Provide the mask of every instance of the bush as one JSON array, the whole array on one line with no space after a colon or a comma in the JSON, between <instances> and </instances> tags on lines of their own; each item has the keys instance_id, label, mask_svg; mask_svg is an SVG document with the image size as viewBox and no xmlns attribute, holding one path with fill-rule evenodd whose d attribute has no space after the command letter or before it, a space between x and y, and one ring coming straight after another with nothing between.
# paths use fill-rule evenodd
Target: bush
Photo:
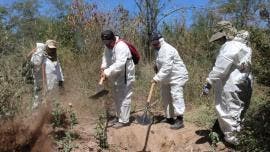
<instances>
[{"instance_id":1,"label":"bush","mask_svg":"<svg viewBox=\"0 0 270 152\"><path fill-rule=\"evenodd\" d=\"M24 94L29 88L24 82L22 77L21 76L21 67L19 63L21 62L21 57L18 57L13 55L11 56L3 56L0 60L0 112L0 118L7 118L7 117L11 118L23 108L21 104L23 92ZM13 62L16 61L18 62Z\"/></svg>"},{"instance_id":2,"label":"bush","mask_svg":"<svg viewBox=\"0 0 270 152\"><path fill-rule=\"evenodd\" d=\"M270 78L269 80L270 74L270 68L269 70L270 64L269 60L270 56L270 46L269 42L270 42L269 30L253 29L251 29L251 42L253 50L253 71L256 77L258 82L264 85L269 86L270 86Z\"/></svg>"},{"instance_id":3,"label":"bush","mask_svg":"<svg viewBox=\"0 0 270 152\"><path fill-rule=\"evenodd\" d=\"M260 101L265 103L260 105L256 105L259 106L256 108L246 116L246 120L244 122L244 126L242 130L239 135L240 139L240 150L242 151L263 152L270 151L270 123L270 116L269 118L270 112L270 101L269 99L265 102L265 99L260 99Z\"/></svg>"}]
</instances>

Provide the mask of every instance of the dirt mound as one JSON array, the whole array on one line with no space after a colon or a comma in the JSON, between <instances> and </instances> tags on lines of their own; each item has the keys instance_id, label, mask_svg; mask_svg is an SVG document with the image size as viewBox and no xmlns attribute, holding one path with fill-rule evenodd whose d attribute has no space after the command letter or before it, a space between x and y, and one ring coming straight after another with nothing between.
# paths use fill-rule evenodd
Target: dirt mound
<instances>
[{"instance_id":1,"label":"dirt mound","mask_svg":"<svg viewBox=\"0 0 270 152\"><path fill-rule=\"evenodd\" d=\"M47 147L52 147L52 143L48 136L47 136L51 131L50 127L46 126L46 124L48 121L50 117L50 110L49 106L42 105L41 107L28 118L17 118L12 120L0 122L1 123L0 132L0 150L1 152L10 151L52 151ZM35 150L35 147L38 147L38 150ZM46 149L42 150L42 148L43 147Z\"/></svg>"},{"instance_id":2,"label":"dirt mound","mask_svg":"<svg viewBox=\"0 0 270 152\"><path fill-rule=\"evenodd\" d=\"M194 132L199 128L191 124L186 123L184 128L177 130L173 130L169 129L169 124L161 123L157 123L159 124L154 124L150 126L144 126L136 124L132 124L131 126L118 129L108 128L108 138L110 146L116 148L115 151L150 151L169 152L173 152L177 151L179 152L184 151L182 152L191 151L208 151L212 148L210 146L207 142L200 144L196 144L198 140L202 137ZM151 129L150 130L147 136L147 129ZM148 141L145 140L148 135Z\"/></svg>"}]
</instances>

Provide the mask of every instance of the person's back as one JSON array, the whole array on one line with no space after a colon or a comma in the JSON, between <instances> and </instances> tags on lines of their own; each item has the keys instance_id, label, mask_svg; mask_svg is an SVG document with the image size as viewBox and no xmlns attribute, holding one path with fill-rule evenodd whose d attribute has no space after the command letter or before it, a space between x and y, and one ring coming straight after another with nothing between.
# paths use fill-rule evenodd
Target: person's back
<instances>
[{"instance_id":1,"label":"person's back","mask_svg":"<svg viewBox=\"0 0 270 152\"><path fill-rule=\"evenodd\" d=\"M183 83L184 86L184 84L188 79L188 73L185 65L177 50L172 46L169 44L162 38L160 41L161 47L157 53L157 57L156 64L158 69L160 69L162 65L169 61L163 61L163 59L167 58L164 56L168 56L171 60L168 62L172 62L172 66L171 71L169 71L170 74L165 78L164 79L162 83Z\"/></svg>"},{"instance_id":2,"label":"person's back","mask_svg":"<svg viewBox=\"0 0 270 152\"><path fill-rule=\"evenodd\" d=\"M36 87L41 88L42 86L42 64L44 63L45 55L46 57L45 49L46 45L42 43L37 43L36 51L32 54L31 61L34 65L33 73L34 79L34 83Z\"/></svg>"},{"instance_id":3,"label":"person's back","mask_svg":"<svg viewBox=\"0 0 270 152\"><path fill-rule=\"evenodd\" d=\"M236 38L230 41L227 41L221 48L219 55L227 59L227 62L221 63L222 65L232 64L228 70L224 72L224 76L220 77L222 82L223 82L222 86L224 86L224 90L229 91L239 91L238 85L244 82L248 76L250 79L251 73L251 58L252 52L251 48L241 41L239 41L240 38L236 36ZM220 58L222 57L217 57Z\"/></svg>"},{"instance_id":4,"label":"person's back","mask_svg":"<svg viewBox=\"0 0 270 152\"><path fill-rule=\"evenodd\" d=\"M46 45L42 43L36 43L36 47L31 55L31 60L30 60L33 64L33 69L34 87L34 98L33 109L36 108L41 101L42 100L41 95L41 91L43 87L42 66L43 63L46 55L45 50Z\"/></svg>"}]
</instances>

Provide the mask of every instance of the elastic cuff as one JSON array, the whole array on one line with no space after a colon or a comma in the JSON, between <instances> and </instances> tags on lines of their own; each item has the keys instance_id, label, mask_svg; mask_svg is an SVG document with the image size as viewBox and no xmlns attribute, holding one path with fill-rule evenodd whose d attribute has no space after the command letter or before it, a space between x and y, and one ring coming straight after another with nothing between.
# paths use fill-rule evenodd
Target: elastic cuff
<instances>
[{"instance_id":1,"label":"elastic cuff","mask_svg":"<svg viewBox=\"0 0 270 152\"><path fill-rule=\"evenodd\" d=\"M105 76L108 77L109 77L110 73L111 72L107 69L105 69L104 72Z\"/></svg>"},{"instance_id":2,"label":"elastic cuff","mask_svg":"<svg viewBox=\"0 0 270 152\"><path fill-rule=\"evenodd\" d=\"M209 83L211 85L214 83L208 78L207 77L206 82Z\"/></svg>"},{"instance_id":3,"label":"elastic cuff","mask_svg":"<svg viewBox=\"0 0 270 152\"><path fill-rule=\"evenodd\" d=\"M156 80L154 81L159 82L159 80L157 76L153 77L153 80Z\"/></svg>"}]
</instances>

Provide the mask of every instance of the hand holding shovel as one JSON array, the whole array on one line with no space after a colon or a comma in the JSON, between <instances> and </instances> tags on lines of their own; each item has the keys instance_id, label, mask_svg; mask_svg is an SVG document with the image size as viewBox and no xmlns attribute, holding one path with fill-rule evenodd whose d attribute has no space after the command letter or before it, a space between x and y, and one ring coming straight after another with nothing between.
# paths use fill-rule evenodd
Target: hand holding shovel
<instances>
[{"instance_id":1,"label":"hand holding shovel","mask_svg":"<svg viewBox=\"0 0 270 152\"><path fill-rule=\"evenodd\" d=\"M140 118L139 116L138 123L139 123L143 125L151 124L152 123L152 119L153 117L150 111L150 103L154 88L154 87L156 83L154 82L152 82L150 90L148 96L146 103L145 110L144 108L144 113Z\"/></svg>"},{"instance_id":2,"label":"hand holding shovel","mask_svg":"<svg viewBox=\"0 0 270 152\"><path fill-rule=\"evenodd\" d=\"M110 91L106 90L103 84L103 83L106 78L104 74L101 74L101 78L100 78L96 91L97 92L93 95L89 97L92 99L97 99L103 96L108 94L109 92Z\"/></svg>"}]
</instances>

